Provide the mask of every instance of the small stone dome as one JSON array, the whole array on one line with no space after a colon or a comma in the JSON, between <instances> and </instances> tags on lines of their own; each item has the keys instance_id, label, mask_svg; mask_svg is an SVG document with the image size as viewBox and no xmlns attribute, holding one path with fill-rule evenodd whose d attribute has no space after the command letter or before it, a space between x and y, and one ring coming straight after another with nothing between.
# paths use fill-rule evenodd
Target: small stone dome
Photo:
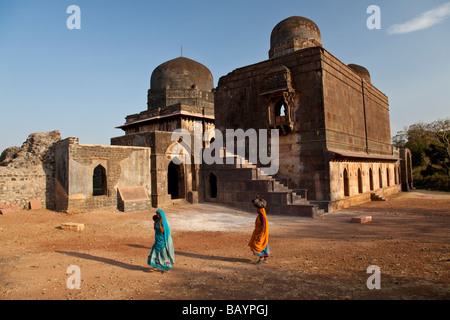
<instances>
[{"instance_id":1,"label":"small stone dome","mask_svg":"<svg viewBox=\"0 0 450 320\"><path fill-rule=\"evenodd\" d=\"M197 88L203 91L211 91L214 87L213 76L209 69L202 64L190 59L183 57L179 57L168 61L158 66L153 72L151 76L150 87L151 91L159 91L167 88L174 89L188 89Z\"/></svg>"},{"instance_id":2,"label":"small stone dome","mask_svg":"<svg viewBox=\"0 0 450 320\"><path fill-rule=\"evenodd\" d=\"M348 64L348 68L349 67L358 74L366 81L371 83L371 79L369 71L365 68L359 65L355 64Z\"/></svg>"},{"instance_id":3,"label":"small stone dome","mask_svg":"<svg viewBox=\"0 0 450 320\"><path fill-rule=\"evenodd\" d=\"M274 58L299 50L310 47L322 46L320 30L314 22L306 18L298 16L292 16L278 23L274 28L271 34L270 42L271 44L271 48L269 52L269 58Z\"/></svg>"}]
</instances>

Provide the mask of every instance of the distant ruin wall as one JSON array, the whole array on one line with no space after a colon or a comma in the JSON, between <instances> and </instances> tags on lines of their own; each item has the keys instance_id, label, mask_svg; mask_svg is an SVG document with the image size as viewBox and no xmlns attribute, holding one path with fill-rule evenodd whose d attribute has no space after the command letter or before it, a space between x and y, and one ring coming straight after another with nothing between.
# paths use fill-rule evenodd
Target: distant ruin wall
<instances>
[{"instance_id":1,"label":"distant ruin wall","mask_svg":"<svg viewBox=\"0 0 450 320\"><path fill-rule=\"evenodd\" d=\"M30 200L40 200L43 207L51 207L55 204L50 201L47 201L47 193L48 181L47 176L43 169L37 167L34 172L29 172L28 170L24 170L12 168L0 168L0 204L13 204L18 206L23 209L28 207Z\"/></svg>"},{"instance_id":2,"label":"distant ruin wall","mask_svg":"<svg viewBox=\"0 0 450 320\"><path fill-rule=\"evenodd\" d=\"M23 208L29 208L29 200L39 200L44 208L51 209L55 209L55 203L53 195L55 191L54 178L54 159L52 145L61 139L59 131L50 131L52 132L34 133L30 135L21 147L12 147L4 150L0 157L0 204L13 204Z\"/></svg>"}]
</instances>

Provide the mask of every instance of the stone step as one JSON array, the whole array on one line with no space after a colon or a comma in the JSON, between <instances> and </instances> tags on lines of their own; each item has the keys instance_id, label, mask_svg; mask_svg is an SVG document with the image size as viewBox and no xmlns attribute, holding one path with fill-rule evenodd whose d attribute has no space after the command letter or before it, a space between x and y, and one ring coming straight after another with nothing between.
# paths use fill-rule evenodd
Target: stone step
<instances>
[{"instance_id":1,"label":"stone step","mask_svg":"<svg viewBox=\"0 0 450 320\"><path fill-rule=\"evenodd\" d=\"M268 174L266 169L259 167L245 159L236 155L228 153L224 149L224 165L220 165L219 176L221 183L218 200L222 203L243 209L254 209L251 201L257 194L268 202L267 208L268 214L276 214L296 216L317 217L324 214L326 210L308 201L306 195L307 190L298 190L294 191L287 187L283 182Z\"/></svg>"},{"instance_id":2,"label":"stone step","mask_svg":"<svg viewBox=\"0 0 450 320\"><path fill-rule=\"evenodd\" d=\"M288 205L278 205L280 206L272 205L268 205L267 210L268 214L279 215L295 216L306 217L317 217L324 213L317 206L309 204L292 204Z\"/></svg>"}]
</instances>

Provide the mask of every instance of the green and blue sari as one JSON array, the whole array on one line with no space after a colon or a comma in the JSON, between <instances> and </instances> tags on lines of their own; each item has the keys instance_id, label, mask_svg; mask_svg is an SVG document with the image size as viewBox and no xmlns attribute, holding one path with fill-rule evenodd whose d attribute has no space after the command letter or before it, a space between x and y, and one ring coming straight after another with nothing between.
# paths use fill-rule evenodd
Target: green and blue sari
<instances>
[{"instance_id":1,"label":"green and blue sari","mask_svg":"<svg viewBox=\"0 0 450 320\"><path fill-rule=\"evenodd\" d=\"M155 230L155 242L150 251L148 257L147 263L151 266L165 271L170 270L173 266L175 260L174 257L174 249L169 225L167 219L163 210L159 209L157 212L161 217L162 221L161 222L165 232L161 232L159 223L156 223Z\"/></svg>"}]
</instances>

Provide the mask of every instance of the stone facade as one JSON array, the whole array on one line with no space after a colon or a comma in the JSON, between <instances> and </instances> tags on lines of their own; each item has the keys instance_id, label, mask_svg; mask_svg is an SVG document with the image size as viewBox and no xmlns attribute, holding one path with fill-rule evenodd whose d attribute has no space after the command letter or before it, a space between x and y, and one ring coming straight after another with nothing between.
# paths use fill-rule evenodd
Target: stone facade
<instances>
[{"instance_id":1,"label":"stone facade","mask_svg":"<svg viewBox=\"0 0 450 320\"><path fill-rule=\"evenodd\" d=\"M23 209L29 208L29 202L34 199L40 200L43 205L49 208L55 207L50 197L50 199L46 196L52 193L50 185L53 177L47 175L45 171L40 168L36 168L35 170L1 170L4 168L0 168L0 204L13 204L18 206Z\"/></svg>"},{"instance_id":2,"label":"stone facade","mask_svg":"<svg viewBox=\"0 0 450 320\"><path fill-rule=\"evenodd\" d=\"M224 159L223 163L202 166L201 175L201 190L200 194L203 201L220 203L246 210L254 210L252 202L256 194L267 201L267 211L271 214L276 214L296 216L316 217L321 215L325 212L318 205L308 201L305 194L298 193L288 188L272 176L264 174L263 170L245 160L234 155L229 154L223 149L221 153ZM226 159L231 157L233 161Z\"/></svg>"},{"instance_id":3,"label":"stone facade","mask_svg":"<svg viewBox=\"0 0 450 320\"><path fill-rule=\"evenodd\" d=\"M307 194L308 198L327 210L331 210L369 200L375 191L385 194L397 193L400 189L399 167L399 154L394 152L391 142L388 98L371 83L370 75L365 68L354 65L346 65L322 47L318 28L312 26L311 21L300 17L292 17L281 23L283 27L273 29L272 38L279 39L272 46L268 60L237 69L220 79L215 95L215 125L224 134L226 129L280 129L279 145L280 165L276 178L295 192ZM370 188L370 175L374 181L378 179L380 169L383 182L381 189L377 184ZM319 37L316 41L299 41L312 33ZM278 29L282 30L281 35L274 35ZM344 192L344 170L346 175Z\"/></svg>"},{"instance_id":4,"label":"stone facade","mask_svg":"<svg viewBox=\"0 0 450 320\"><path fill-rule=\"evenodd\" d=\"M209 201L251 209L251 200L258 194L268 201L269 213L308 216L315 216L351 205L384 197L413 187L412 180L411 153L407 150L396 150L391 146L388 97L374 86L368 70L355 64L345 64L322 47L320 30L313 21L301 17L290 17L277 24L272 32L268 60L239 68L220 78L216 89L210 71L200 63L184 57L173 59L162 64L153 71L147 96L147 110L126 116L125 123L118 127L125 135L111 138L110 146L79 144L77 137L61 140L58 132L30 136L22 148L8 148L0 156L0 204L12 204L26 207L31 199L40 200L46 208L69 212L79 212L104 208L133 211L166 206L178 202L192 203ZM225 138L227 129L279 130L279 171L273 175L264 174L264 166L258 161L251 163L234 155L234 150L216 149L225 164L196 163L197 152L208 151L215 134L203 140L203 134L213 128L219 129ZM147 195L127 200L125 190L142 190ZM174 162L172 155L184 146L181 163ZM227 157L234 157L231 165L224 162Z\"/></svg>"},{"instance_id":5,"label":"stone facade","mask_svg":"<svg viewBox=\"0 0 450 320\"><path fill-rule=\"evenodd\" d=\"M189 159L184 159L182 163L176 165L172 160L172 151L178 144L177 140L173 141L172 132L160 131L149 131L129 134L111 139L111 144L115 145L130 146L134 145L145 146L151 149L151 179L152 183L151 196L152 202L154 207L169 205L175 202L183 202L196 203L202 195L199 196L200 182L200 165L195 163L193 154L188 155ZM192 121L187 121L183 120L182 128L189 128L188 124L192 124ZM190 146L194 146L194 138L191 134L191 139Z\"/></svg>"},{"instance_id":6,"label":"stone facade","mask_svg":"<svg viewBox=\"0 0 450 320\"><path fill-rule=\"evenodd\" d=\"M126 187L143 186L149 195L151 190L150 165L150 148L78 144L78 138L67 138L55 144L54 148L55 160L55 194L56 210L74 213L104 208L118 209L118 187Z\"/></svg>"},{"instance_id":7,"label":"stone facade","mask_svg":"<svg viewBox=\"0 0 450 320\"><path fill-rule=\"evenodd\" d=\"M124 136L115 137L111 139L111 145L134 146L143 146L151 149L151 173L152 185L151 196L153 207L159 207L169 205L175 202L185 202L194 203L199 201L200 169L200 164L195 164L194 157L194 132L202 137L204 132L210 129L214 129L214 102L213 79L209 69L197 62L183 57L179 57L162 64L153 71L151 78L151 87L148 91L148 98L147 109L139 114L127 115L125 124L118 127L125 132ZM184 146L189 139L188 154L182 155L186 158L180 163L173 162L171 155L178 142L171 134L176 130L182 130L189 135L184 137ZM208 142L201 141L198 147L202 150Z\"/></svg>"}]
</instances>

